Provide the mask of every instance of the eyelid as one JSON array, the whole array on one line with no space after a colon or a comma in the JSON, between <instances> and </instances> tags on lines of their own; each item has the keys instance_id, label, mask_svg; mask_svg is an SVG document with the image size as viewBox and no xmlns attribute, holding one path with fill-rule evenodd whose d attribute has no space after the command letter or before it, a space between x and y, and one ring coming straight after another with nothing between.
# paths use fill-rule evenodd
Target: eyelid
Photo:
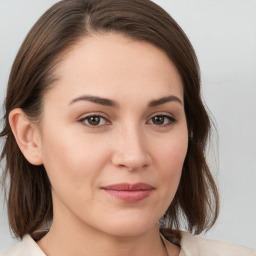
<instances>
[{"instance_id":1,"label":"eyelid","mask_svg":"<svg viewBox=\"0 0 256 256\"><path fill-rule=\"evenodd\" d=\"M92 116L99 116L104 118L108 120L111 118L105 113L100 111L94 111L96 112L92 111L90 112L88 111L87 113L85 112L77 117L77 119L78 121L89 117Z\"/></svg>"},{"instance_id":2,"label":"eyelid","mask_svg":"<svg viewBox=\"0 0 256 256\"><path fill-rule=\"evenodd\" d=\"M148 114L147 120L155 116L167 116L173 119L176 119L174 115L175 114L169 113L171 112L167 112L161 111L163 112L160 111L158 111L153 113L149 115Z\"/></svg>"}]
</instances>

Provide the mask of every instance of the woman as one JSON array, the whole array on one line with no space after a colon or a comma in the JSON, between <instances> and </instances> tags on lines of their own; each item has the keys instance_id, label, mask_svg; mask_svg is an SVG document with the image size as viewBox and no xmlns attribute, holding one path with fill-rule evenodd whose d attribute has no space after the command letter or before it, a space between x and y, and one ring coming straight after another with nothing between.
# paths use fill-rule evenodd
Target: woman
<instances>
[{"instance_id":1,"label":"woman","mask_svg":"<svg viewBox=\"0 0 256 256\"><path fill-rule=\"evenodd\" d=\"M201 101L199 69L195 53L187 37L173 19L157 5L147 0L64 0L56 4L45 13L33 27L22 45L16 58L10 75L6 100L5 126L1 134L6 140L2 154L6 161L5 178L10 176L10 188L8 198L8 212L10 225L16 237L23 241L3 255L170 255L255 255L251 249L227 243L207 240L190 234L198 234L212 227L218 215L218 192L205 160L204 152L210 127L209 118ZM185 228L189 233L179 231Z\"/></svg>"}]
</instances>

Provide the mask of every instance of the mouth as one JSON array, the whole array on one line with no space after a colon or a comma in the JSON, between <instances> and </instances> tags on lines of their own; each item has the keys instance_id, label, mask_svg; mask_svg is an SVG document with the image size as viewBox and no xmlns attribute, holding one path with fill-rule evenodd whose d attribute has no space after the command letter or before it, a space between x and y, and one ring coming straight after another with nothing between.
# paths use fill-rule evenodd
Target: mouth
<instances>
[{"instance_id":1,"label":"mouth","mask_svg":"<svg viewBox=\"0 0 256 256\"><path fill-rule=\"evenodd\" d=\"M142 200L148 197L152 193L155 188L149 184L143 183L130 184L128 183L119 183L121 184L116 184L105 186L101 188L103 190L111 196L123 201L130 202L137 202Z\"/></svg>"}]
</instances>

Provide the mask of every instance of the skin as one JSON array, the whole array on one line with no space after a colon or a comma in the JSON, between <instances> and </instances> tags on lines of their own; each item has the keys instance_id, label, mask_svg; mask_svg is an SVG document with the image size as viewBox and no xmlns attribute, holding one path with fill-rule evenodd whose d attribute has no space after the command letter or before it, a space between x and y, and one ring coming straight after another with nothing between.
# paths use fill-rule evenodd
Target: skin
<instances>
[{"instance_id":1,"label":"skin","mask_svg":"<svg viewBox=\"0 0 256 256\"><path fill-rule=\"evenodd\" d=\"M33 164L44 164L52 186L54 216L51 230L37 243L48 256L61 255L166 255L159 236L158 221L165 212L172 201L179 183L183 164L186 155L188 142L188 134L183 102L183 88L181 79L174 65L163 51L146 42L135 41L118 34L101 34L83 38L62 56L62 60L56 69L55 75L58 79L44 97L44 108L39 126L28 121L21 109L14 109L10 115L10 122L17 141L25 157ZM109 195L102 187L113 184L143 182L155 187L147 198L136 202L127 202ZM107 106L89 101L87 95L108 99L115 102L115 106ZM179 248L166 240L169 255L178 255ZM169 97L166 102L156 102L159 99ZM154 106L149 106L151 101L156 101ZM94 116L92 123L88 116Z\"/></svg>"}]
</instances>

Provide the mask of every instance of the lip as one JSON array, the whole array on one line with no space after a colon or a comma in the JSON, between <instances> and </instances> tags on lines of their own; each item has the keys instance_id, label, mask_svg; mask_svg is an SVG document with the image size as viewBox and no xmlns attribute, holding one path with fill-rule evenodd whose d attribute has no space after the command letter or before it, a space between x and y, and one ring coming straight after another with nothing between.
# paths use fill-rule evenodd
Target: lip
<instances>
[{"instance_id":1,"label":"lip","mask_svg":"<svg viewBox=\"0 0 256 256\"><path fill-rule=\"evenodd\" d=\"M103 190L110 195L118 199L128 202L135 202L140 201L148 197L154 189L154 187L148 184L144 183L128 184L130 183L122 183L118 184L115 184L102 187Z\"/></svg>"}]
</instances>

